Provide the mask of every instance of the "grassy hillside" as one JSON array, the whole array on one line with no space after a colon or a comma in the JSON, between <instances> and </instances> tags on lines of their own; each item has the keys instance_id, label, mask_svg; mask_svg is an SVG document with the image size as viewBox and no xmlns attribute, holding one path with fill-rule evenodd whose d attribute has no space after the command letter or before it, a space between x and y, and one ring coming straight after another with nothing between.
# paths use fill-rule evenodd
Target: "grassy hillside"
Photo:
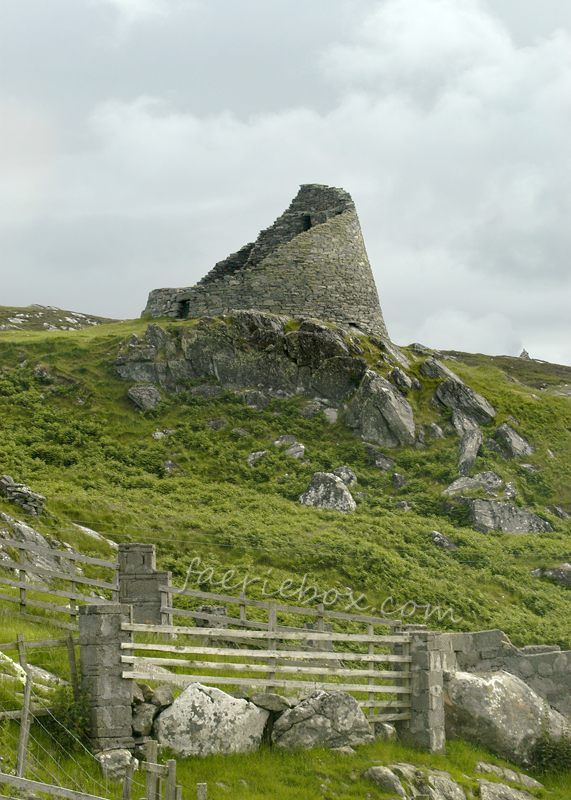
<instances>
[{"instance_id":1,"label":"grassy hillside","mask_svg":"<svg viewBox=\"0 0 571 800\"><path fill-rule=\"evenodd\" d=\"M370 463L363 445L341 421L331 425L321 413L309 420L299 415L300 400L274 401L262 411L253 410L231 392L209 401L184 393L168 398L155 410L139 412L127 397L127 386L112 367L120 345L134 333L143 336L147 321L106 322L76 330L10 329L0 332L0 470L47 497L46 511L34 527L80 545L88 554L105 551L104 545L83 538L71 523L84 524L117 541L156 542L159 566L173 570L175 583L182 584L192 559L198 556L215 580L233 568L237 579L246 575L268 578L268 591L290 578L298 587L305 573L319 589L365 596L360 604L392 611L410 601L452 610L455 622L436 613L427 620L430 628L456 630L502 628L516 644L550 643L570 649L571 590L531 576L531 569L571 560L571 520L560 520L553 512L555 504L571 510L571 368L512 358L450 353L449 367L493 404L499 414L484 436L512 415L520 424L518 429L537 449L527 460L539 469L533 473L486 450L477 459L474 471L492 470L517 485L517 503L540 514L552 524L554 533L521 535L477 533L469 527L465 509L447 504L440 492L457 476L457 436L451 431L442 441L427 436L425 449L402 447L386 453L397 460L396 470L409 478L405 488L393 489L390 472L384 473ZM316 470L330 471L345 463L358 475L358 511L347 515L305 507L296 501ZM417 424L448 424L447 418L428 403L437 383L422 378L423 391L408 393ZM307 465L284 454L270 440L287 432L306 445ZM452 554L435 547L428 533L432 530L443 532L460 546ZM249 452L270 449L270 455L252 467L245 462ZM408 604L412 622L424 622L425 611ZM0 511L22 517L17 508L0 498ZM206 422L223 417L229 424L216 431ZM407 500L413 507L408 513L394 507L397 500ZM7 320L30 309L2 309ZM151 434L157 430L173 432L156 441ZM258 597L260 584L249 587L248 596ZM171 472L164 471L165 460L176 464ZM417 374L421 360L415 360L410 375Z\"/></svg>"}]
</instances>

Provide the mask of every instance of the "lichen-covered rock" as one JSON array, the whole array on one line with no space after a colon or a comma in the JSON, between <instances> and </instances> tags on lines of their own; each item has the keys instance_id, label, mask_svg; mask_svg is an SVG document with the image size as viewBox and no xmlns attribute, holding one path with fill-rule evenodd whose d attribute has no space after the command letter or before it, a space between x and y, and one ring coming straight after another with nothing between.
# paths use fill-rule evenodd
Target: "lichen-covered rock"
<instances>
[{"instance_id":1,"label":"lichen-covered rock","mask_svg":"<svg viewBox=\"0 0 571 800\"><path fill-rule=\"evenodd\" d=\"M506 786L506 785L479 779L478 782L480 790L480 796L481 800L535 800L535 796L525 790L521 790Z\"/></svg>"},{"instance_id":2,"label":"lichen-covered rock","mask_svg":"<svg viewBox=\"0 0 571 800\"><path fill-rule=\"evenodd\" d=\"M496 413L492 405L483 397L456 377L447 377L437 388L435 392L435 397L442 405L453 410L458 409L462 410L480 424L485 424L491 421L494 417Z\"/></svg>"},{"instance_id":3,"label":"lichen-covered rock","mask_svg":"<svg viewBox=\"0 0 571 800\"><path fill-rule=\"evenodd\" d=\"M132 386L127 393L128 397L141 409L147 409L157 407L162 401L162 397L157 388L151 384Z\"/></svg>"},{"instance_id":4,"label":"lichen-covered rock","mask_svg":"<svg viewBox=\"0 0 571 800\"><path fill-rule=\"evenodd\" d=\"M496 429L495 433L496 437L507 452L511 458L521 458L531 455L535 452L535 448L524 438L506 423L504 423Z\"/></svg>"},{"instance_id":5,"label":"lichen-covered rock","mask_svg":"<svg viewBox=\"0 0 571 800\"><path fill-rule=\"evenodd\" d=\"M356 503L353 498L346 485L341 479L332 473L315 472L307 489L299 498L300 503L318 508L322 508L345 512L353 511L356 507Z\"/></svg>"},{"instance_id":6,"label":"lichen-covered rock","mask_svg":"<svg viewBox=\"0 0 571 800\"><path fill-rule=\"evenodd\" d=\"M389 376L399 389L411 390L413 387L412 379L399 367L395 367L389 374Z\"/></svg>"},{"instance_id":7,"label":"lichen-covered rock","mask_svg":"<svg viewBox=\"0 0 571 800\"><path fill-rule=\"evenodd\" d=\"M171 749L177 758L192 755L204 756L217 753L240 753L255 751L260 744L269 712L243 699L234 698L218 689L195 683L187 687L171 705L156 717L154 725L155 734L160 744Z\"/></svg>"},{"instance_id":8,"label":"lichen-covered rock","mask_svg":"<svg viewBox=\"0 0 571 800\"><path fill-rule=\"evenodd\" d=\"M316 746L333 748L374 742L374 736L363 712L354 698L345 692L339 691L333 692L317 691L293 708L284 712L275 723L272 733L272 741L275 746L288 750L307 749Z\"/></svg>"},{"instance_id":9,"label":"lichen-covered rock","mask_svg":"<svg viewBox=\"0 0 571 800\"><path fill-rule=\"evenodd\" d=\"M461 477L457 479L444 490L441 494L448 495L460 494L461 492L483 490L489 493L493 493L502 486L503 480L498 475L491 471L486 471L475 475L471 477Z\"/></svg>"},{"instance_id":10,"label":"lichen-covered rock","mask_svg":"<svg viewBox=\"0 0 571 800\"><path fill-rule=\"evenodd\" d=\"M372 766L363 773L363 778L373 783L386 792L394 793L404 800L407 798L407 794L401 782L398 777L389 767L383 766Z\"/></svg>"},{"instance_id":11,"label":"lichen-covered rock","mask_svg":"<svg viewBox=\"0 0 571 800\"><path fill-rule=\"evenodd\" d=\"M460 497L460 501L469 507L473 527L477 530L486 533L493 530L516 534L527 533L536 533L554 530L549 522L532 513L519 508L511 503L478 498Z\"/></svg>"},{"instance_id":12,"label":"lichen-covered rock","mask_svg":"<svg viewBox=\"0 0 571 800\"><path fill-rule=\"evenodd\" d=\"M354 485L357 481L357 477L354 471L349 467L345 465L341 465L343 466L336 467L333 471L334 474L342 480L346 486Z\"/></svg>"},{"instance_id":13,"label":"lichen-covered rock","mask_svg":"<svg viewBox=\"0 0 571 800\"><path fill-rule=\"evenodd\" d=\"M460 476L465 477L469 475L473 467L480 448L483 443L483 433L477 428L466 430L462 436L459 445L459 462L458 471Z\"/></svg>"},{"instance_id":14,"label":"lichen-covered rock","mask_svg":"<svg viewBox=\"0 0 571 800\"><path fill-rule=\"evenodd\" d=\"M95 759L99 762L105 778L112 780L122 780L125 776L127 767L132 765L136 769L139 764L138 760L126 749L116 749L103 751L95 754Z\"/></svg>"},{"instance_id":15,"label":"lichen-covered rock","mask_svg":"<svg viewBox=\"0 0 571 800\"><path fill-rule=\"evenodd\" d=\"M132 728L134 736L148 736L151 732L154 719L159 711L159 707L151 703L140 703L134 707L132 718Z\"/></svg>"},{"instance_id":16,"label":"lichen-covered rock","mask_svg":"<svg viewBox=\"0 0 571 800\"><path fill-rule=\"evenodd\" d=\"M501 757L518 764L529 764L532 750L542 731L542 723L546 712L553 736L558 737L565 730L566 720L562 715L552 709L546 709L544 700L519 678L504 671L483 673L456 672L445 686L446 738L460 738L482 746Z\"/></svg>"},{"instance_id":17,"label":"lichen-covered rock","mask_svg":"<svg viewBox=\"0 0 571 800\"><path fill-rule=\"evenodd\" d=\"M461 436L471 430L479 427L478 423L474 417L459 408L453 409L452 418L452 423L457 433Z\"/></svg>"},{"instance_id":18,"label":"lichen-covered rock","mask_svg":"<svg viewBox=\"0 0 571 800\"><path fill-rule=\"evenodd\" d=\"M401 445L415 445L415 426L412 408L406 399L384 378L368 369L345 416L345 423L358 432L363 439L391 448Z\"/></svg>"},{"instance_id":19,"label":"lichen-covered rock","mask_svg":"<svg viewBox=\"0 0 571 800\"><path fill-rule=\"evenodd\" d=\"M457 380L461 380L450 369L439 360L431 356L422 363L420 367L420 373L424 376L430 379L444 379L451 378Z\"/></svg>"},{"instance_id":20,"label":"lichen-covered rock","mask_svg":"<svg viewBox=\"0 0 571 800\"><path fill-rule=\"evenodd\" d=\"M550 569L546 569L542 571L542 577L550 578L554 582L567 586L571 586L571 564L565 563L561 565Z\"/></svg>"},{"instance_id":21,"label":"lichen-covered rock","mask_svg":"<svg viewBox=\"0 0 571 800\"><path fill-rule=\"evenodd\" d=\"M455 544L450 538L438 531L432 530L429 534L434 544L448 552L458 549L458 545Z\"/></svg>"}]
</instances>

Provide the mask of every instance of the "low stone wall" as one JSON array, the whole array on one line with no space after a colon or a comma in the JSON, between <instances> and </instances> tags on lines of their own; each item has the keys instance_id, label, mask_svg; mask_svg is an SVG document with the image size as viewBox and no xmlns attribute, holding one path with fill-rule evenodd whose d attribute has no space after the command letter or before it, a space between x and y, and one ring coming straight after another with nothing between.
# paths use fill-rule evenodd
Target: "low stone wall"
<instances>
[{"instance_id":1,"label":"low stone wall","mask_svg":"<svg viewBox=\"0 0 571 800\"><path fill-rule=\"evenodd\" d=\"M520 678L553 707L565 716L571 717L571 651L561 651L558 646L535 645L518 648L514 646L503 631L497 629L472 633L444 633L440 635L440 645L444 671L452 673L459 671L472 672L482 672L503 670Z\"/></svg>"}]
</instances>

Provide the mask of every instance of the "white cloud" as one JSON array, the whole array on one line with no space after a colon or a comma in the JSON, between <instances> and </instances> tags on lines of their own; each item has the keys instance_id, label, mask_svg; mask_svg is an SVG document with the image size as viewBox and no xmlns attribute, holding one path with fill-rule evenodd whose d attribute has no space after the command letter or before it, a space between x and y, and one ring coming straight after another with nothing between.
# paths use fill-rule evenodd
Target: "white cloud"
<instances>
[{"instance_id":1,"label":"white cloud","mask_svg":"<svg viewBox=\"0 0 571 800\"><path fill-rule=\"evenodd\" d=\"M118 297L129 298L130 307L119 315L139 313L148 290L163 285L189 285L206 273L214 263L252 238L284 209L300 184L313 181L345 187L355 198L389 330L397 343L423 339L431 346L518 354L522 343L539 357L549 358L549 351L571 364L571 331L566 312L570 291L568 271L571 164L568 135L571 112L571 38L563 31L524 47L515 45L504 25L479 0L383 0L354 30L349 44L328 46L319 63L338 95L330 110L291 107L242 119L230 111L201 117L175 101L140 93L133 100L111 99L95 104L84 131L89 148L60 156L43 213L56 224L81 230L67 259L82 263L81 242L98 241L89 251L89 274L114 283ZM166 0L107 0L132 21L170 12L177 4ZM41 251L45 227L36 236L12 244L15 253ZM136 267L139 298L133 298L133 271Z\"/></svg>"}]
</instances>

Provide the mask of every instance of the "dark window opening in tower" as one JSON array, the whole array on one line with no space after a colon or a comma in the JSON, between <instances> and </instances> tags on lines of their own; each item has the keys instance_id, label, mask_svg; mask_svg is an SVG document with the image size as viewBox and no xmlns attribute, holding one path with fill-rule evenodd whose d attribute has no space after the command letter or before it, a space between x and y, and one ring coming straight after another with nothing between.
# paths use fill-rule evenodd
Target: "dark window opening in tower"
<instances>
[{"instance_id":1,"label":"dark window opening in tower","mask_svg":"<svg viewBox=\"0 0 571 800\"><path fill-rule=\"evenodd\" d=\"M302 224L302 231L306 231L310 229L311 227L311 216L309 215L303 215L301 220Z\"/></svg>"}]
</instances>

